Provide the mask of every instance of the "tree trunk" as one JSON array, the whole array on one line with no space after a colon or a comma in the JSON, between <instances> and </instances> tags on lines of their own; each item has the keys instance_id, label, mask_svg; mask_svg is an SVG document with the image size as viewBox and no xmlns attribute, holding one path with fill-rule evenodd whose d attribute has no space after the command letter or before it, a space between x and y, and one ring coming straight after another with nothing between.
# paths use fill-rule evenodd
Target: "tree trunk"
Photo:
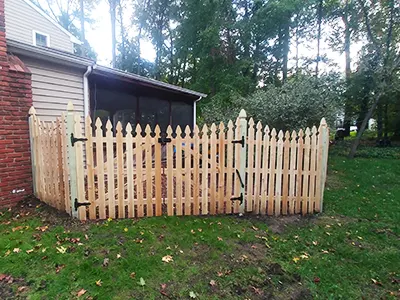
<instances>
[{"instance_id":1,"label":"tree trunk","mask_svg":"<svg viewBox=\"0 0 400 300\"><path fill-rule=\"evenodd\" d=\"M109 0L110 8L111 27L112 41L112 67L115 68L116 66L116 0Z\"/></svg>"},{"instance_id":2,"label":"tree trunk","mask_svg":"<svg viewBox=\"0 0 400 300\"><path fill-rule=\"evenodd\" d=\"M381 140L383 136L383 123L382 108L382 104L380 103L376 106L378 106L377 111L377 128L378 140Z\"/></svg>"},{"instance_id":3,"label":"tree trunk","mask_svg":"<svg viewBox=\"0 0 400 300\"><path fill-rule=\"evenodd\" d=\"M344 45L345 57L345 63L346 85L348 90L350 86L351 68L350 44L351 42L351 34L349 22L349 0L346 0L345 9L345 13L343 17L342 17L345 28L345 41ZM350 136L350 130L352 115L351 103L351 99L349 99L349 95L346 95L345 105L344 128L344 136Z\"/></svg>"},{"instance_id":4,"label":"tree trunk","mask_svg":"<svg viewBox=\"0 0 400 300\"><path fill-rule=\"evenodd\" d=\"M82 0L80 0L80 13L81 37L83 43L85 43L85 25L84 8L84 1Z\"/></svg>"},{"instance_id":5,"label":"tree trunk","mask_svg":"<svg viewBox=\"0 0 400 300\"><path fill-rule=\"evenodd\" d=\"M356 152L361 140L361 138L363 134L367 127L368 123L380 100L382 96L382 93L379 93L376 97L374 102L364 119L361 125L361 127L357 133L356 139L354 141L351 148L350 152L348 156L350 159L354 158Z\"/></svg>"},{"instance_id":6,"label":"tree trunk","mask_svg":"<svg viewBox=\"0 0 400 300\"><path fill-rule=\"evenodd\" d=\"M318 28L317 37L317 55L315 72L315 76L318 77L319 75L319 70L320 54L320 50L321 32L322 19L323 5L323 0L319 0L318 10L317 15Z\"/></svg>"},{"instance_id":7,"label":"tree trunk","mask_svg":"<svg viewBox=\"0 0 400 300\"><path fill-rule=\"evenodd\" d=\"M282 82L285 83L287 79L288 75L288 61L290 42L290 17L289 15L287 22L284 26L283 31L283 43L282 48L283 52L282 63Z\"/></svg>"}]
</instances>

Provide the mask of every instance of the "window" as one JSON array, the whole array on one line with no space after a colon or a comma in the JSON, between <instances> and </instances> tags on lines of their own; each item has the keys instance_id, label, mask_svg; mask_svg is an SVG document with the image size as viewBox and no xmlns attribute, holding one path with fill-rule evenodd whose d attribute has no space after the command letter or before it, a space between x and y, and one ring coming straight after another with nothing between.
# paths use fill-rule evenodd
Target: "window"
<instances>
[{"instance_id":1,"label":"window","mask_svg":"<svg viewBox=\"0 0 400 300\"><path fill-rule=\"evenodd\" d=\"M42 33L38 33L40 32L33 31L33 43L35 46L39 46L48 47L50 46L50 39L49 35Z\"/></svg>"}]
</instances>

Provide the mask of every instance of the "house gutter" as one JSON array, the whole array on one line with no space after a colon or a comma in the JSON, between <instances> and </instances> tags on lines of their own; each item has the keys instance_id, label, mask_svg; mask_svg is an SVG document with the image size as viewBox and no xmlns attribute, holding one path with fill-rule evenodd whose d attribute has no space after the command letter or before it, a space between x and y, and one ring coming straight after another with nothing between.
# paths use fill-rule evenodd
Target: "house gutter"
<instances>
[{"instance_id":1,"label":"house gutter","mask_svg":"<svg viewBox=\"0 0 400 300\"><path fill-rule=\"evenodd\" d=\"M93 67L92 66L88 66L86 71L83 76L83 80L84 104L84 115L85 117L89 115L89 105L90 93L89 89L88 76L92 73L93 69Z\"/></svg>"},{"instance_id":2,"label":"house gutter","mask_svg":"<svg viewBox=\"0 0 400 300\"><path fill-rule=\"evenodd\" d=\"M194 101L193 110L193 116L194 116L193 120L194 124L193 125L193 130L196 126L197 122L196 123L197 119L196 112L197 112L196 107L197 102L201 100L204 97L200 96L197 100Z\"/></svg>"}]
</instances>

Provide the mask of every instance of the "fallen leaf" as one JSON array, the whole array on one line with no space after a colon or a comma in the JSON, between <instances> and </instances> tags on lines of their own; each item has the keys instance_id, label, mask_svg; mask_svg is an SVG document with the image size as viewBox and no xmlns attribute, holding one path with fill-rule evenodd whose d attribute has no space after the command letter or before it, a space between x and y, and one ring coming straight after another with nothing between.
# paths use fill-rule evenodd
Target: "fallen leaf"
<instances>
[{"instance_id":1,"label":"fallen leaf","mask_svg":"<svg viewBox=\"0 0 400 300\"><path fill-rule=\"evenodd\" d=\"M18 292L22 292L28 288L26 286L22 286L18 288Z\"/></svg>"},{"instance_id":2,"label":"fallen leaf","mask_svg":"<svg viewBox=\"0 0 400 300\"><path fill-rule=\"evenodd\" d=\"M195 232L192 228L190 232L193 234L195 234Z\"/></svg>"},{"instance_id":3,"label":"fallen leaf","mask_svg":"<svg viewBox=\"0 0 400 300\"><path fill-rule=\"evenodd\" d=\"M320 282L320 278L319 277L315 277L314 279L314 283L319 283Z\"/></svg>"},{"instance_id":4,"label":"fallen leaf","mask_svg":"<svg viewBox=\"0 0 400 300\"><path fill-rule=\"evenodd\" d=\"M225 274L221 272L217 272L217 276L220 277L221 277Z\"/></svg>"},{"instance_id":5,"label":"fallen leaf","mask_svg":"<svg viewBox=\"0 0 400 300\"><path fill-rule=\"evenodd\" d=\"M46 231L48 228L48 226L44 226L40 227L36 227L36 230L38 230L42 232Z\"/></svg>"},{"instance_id":6,"label":"fallen leaf","mask_svg":"<svg viewBox=\"0 0 400 300\"><path fill-rule=\"evenodd\" d=\"M312 243L315 247L316 245L317 247L318 243L317 241L313 241Z\"/></svg>"},{"instance_id":7,"label":"fallen leaf","mask_svg":"<svg viewBox=\"0 0 400 300\"><path fill-rule=\"evenodd\" d=\"M196 298L196 294L192 291L189 292L189 297L193 299Z\"/></svg>"},{"instance_id":8,"label":"fallen leaf","mask_svg":"<svg viewBox=\"0 0 400 300\"><path fill-rule=\"evenodd\" d=\"M168 284L163 283L165 284L161 284L161 289L164 290L166 289L167 285Z\"/></svg>"},{"instance_id":9,"label":"fallen leaf","mask_svg":"<svg viewBox=\"0 0 400 300\"><path fill-rule=\"evenodd\" d=\"M310 257L308 255L304 254L300 255L300 258L303 259L307 259Z\"/></svg>"},{"instance_id":10,"label":"fallen leaf","mask_svg":"<svg viewBox=\"0 0 400 300\"><path fill-rule=\"evenodd\" d=\"M82 289L77 292L77 297L79 297L83 295L87 292L85 289Z\"/></svg>"},{"instance_id":11,"label":"fallen leaf","mask_svg":"<svg viewBox=\"0 0 400 300\"><path fill-rule=\"evenodd\" d=\"M322 253L325 254L329 254L329 251L325 250L322 250Z\"/></svg>"},{"instance_id":12,"label":"fallen leaf","mask_svg":"<svg viewBox=\"0 0 400 300\"><path fill-rule=\"evenodd\" d=\"M257 246L256 245L252 245L251 248L253 249L257 249Z\"/></svg>"},{"instance_id":13,"label":"fallen leaf","mask_svg":"<svg viewBox=\"0 0 400 300\"><path fill-rule=\"evenodd\" d=\"M59 273L65 266L65 264L60 264L62 265L56 265L56 273Z\"/></svg>"},{"instance_id":14,"label":"fallen leaf","mask_svg":"<svg viewBox=\"0 0 400 300\"><path fill-rule=\"evenodd\" d=\"M101 279L99 280L97 280L96 283L97 286L102 286L102 282Z\"/></svg>"},{"instance_id":15,"label":"fallen leaf","mask_svg":"<svg viewBox=\"0 0 400 300\"><path fill-rule=\"evenodd\" d=\"M141 277L139 282L137 283L141 286L145 286L145 284L146 284L144 279Z\"/></svg>"},{"instance_id":16,"label":"fallen leaf","mask_svg":"<svg viewBox=\"0 0 400 300\"><path fill-rule=\"evenodd\" d=\"M326 233L329 237L331 234L332 233L326 232Z\"/></svg>"},{"instance_id":17,"label":"fallen leaf","mask_svg":"<svg viewBox=\"0 0 400 300\"><path fill-rule=\"evenodd\" d=\"M260 290L260 289L253 286L252 287L252 288L255 294L260 295L262 295L262 290Z\"/></svg>"},{"instance_id":18,"label":"fallen leaf","mask_svg":"<svg viewBox=\"0 0 400 300\"><path fill-rule=\"evenodd\" d=\"M27 252L25 253L29 254L33 252L34 250L35 249L30 249L25 251Z\"/></svg>"},{"instance_id":19,"label":"fallen leaf","mask_svg":"<svg viewBox=\"0 0 400 300\"><path fill-rule=\"evenodd\" d=\"M103 267L107 267L109 264L109 258L104 258L103 262L102 266L103 264Z\"/></svg>"},{"instance_id":20,"label":"fallen leaf","mask_svg":"<svg viewBox=\"0 0 400 300\"><path fill-rule=\"evenodd\" d=\"M132 279L136 277L136 273L134 272L133 271L130 275L130 276Z\"/></svg>"},{"instance_id":21,"label":"fallen leaf","mask_svg":"<svg viewBox=\"0 0 400 300\"><path fill-rule=\"evenodd\" d=\"M6 257L12 252L9 250L7 250L4 255L4 257Z\"/></svg>"},{"instance_id":22,"label":"fallen leaf","mask_svg":"<svg viewBox=\"0 0 400 300\"><path fill-rule=\"evenodd\" d=\"M222 241L224 240L220 237L217 237L218 241Z\"/></svg>"},{"instance_id":23,"label":"fallen leaf","mask_svg":"<svg viewBox=\"0 0 400 300\"><path fill-rule=\"evenodd\" d=\"M42 251L42 253L46 252L47 248L43 248Z\"/></svg>"},{"instance_id":24,"label":"fallen leaf","mask_svg":"<svg viewBox=\"0 0 400 300\"><path fill-rule=\"evenodd\" d=\"M0 281L4 280L7 276L6 274L0 274Z\"/></svg>"},{"instance_id":25,"label":"fallen leaf","mask_svg":"<svg viewBox=\"0 0 400 300\"><path fill-rule=\"evenodd\" d=\"M163 257L162 256L162 261L168 263L173 261L173 257L171 255L167 255Z\"/></svg>"},{"instance_id":26,"label":"fallen leaf","mask_svg":"<svg viewBox=\"0 0 400 300\"><path fill-rule=\"evenodd\" d=\"M59 246L61 247L56 247L57 251L62 254L66 253L67 250L68 249L63 246Z\"/></svg>"},{"instance_id":27,"label":"fallen leaf","mask_svg":"<svg viewBox=\"0 0 400 300\"><path fill-rule=\"evenodd\" d=\"M19 248L14 248L13 251L14 253L18 253L22 250Z\"/></svg>"},{"instance_id":28,"label":"fallen leaf","mask_svg":"<svg viewBox=\"0 0 400 300\"><path fill-rule=\"evenodd\" d=\"M124 228L124 232L128 232L128 228Z\"/></svg>"},{"instance_id":29,"label":"fallen leaf","mask_svg":"<svg viewBox=\"0 0 400 300\"><path fill-rule=\"evenodd\" d=\"M252 226L252 228L254 231L258 231L260 229L254 226Z\"/></svg>"},{"instance_id":30,"label":"fallen leaf","mask_svg":"<svg viewBox=\"0 0 400 300\"><path fill-rule=\"evenodd\" d=\"M212 286L215 286L216 284L215 280L210 280L209 284Z\"/></svg>"},{"instance_id":31,"label":"fallen leaf","mask_svg":"<svg viewBox=\"0 0 400 300\"><path fill-rule=\"evenodd\" d=\"M371 279L374 284L377 285L382 286L382 283L378 281L377 280L372 278L373 279Z\"/></svg>"},{"instance_id":32,"label":"fallen leaf","mask_svg":"<svg viewBox=\"0 0 400 300\"><path fill-rule=\"evenodd\" d=\"M199 230L197 231L202 232L202 229L200 228L197 229Z\"/></svg>"},{"instance_id":33,"label":"fallen leaf","mask_svg":"<svg viewBox=\"0 0 400 300\"><path fill-rule=\"evenodd\" d=\"M24 226L19 226L12 228L12 230L13 232L18 231L24 228Z\"/></svg>"},{"instance_id":34,"label":"fallen leaf","mask_svg":"<svg viewBox=\"0 0 400 300\"><path fill-rule=\"evenodd\" d=\"M294 257L293 260L293 262L297 263L300 259L299 257Z\"/></svg>"},{"instance_id":35,"label":"fallen leaf","mask_svg":"<svg viewBox=\"0 0 400 300\"><path fill-rule=\"evenodd\" d=\"M118 253L116 257L118 258L116 259L120 259L122 257L121 254Z\"/></svg>"},{"instance_id":36,"label":"fallen leaf","mask_svg":"<svg viewBox=\"0 0 400 300\"><path fill-rule=\"evenodd\" d=\"M87 234L84 235L84 236L87 241L89 238Z\"/></svg>"}]
</instances>

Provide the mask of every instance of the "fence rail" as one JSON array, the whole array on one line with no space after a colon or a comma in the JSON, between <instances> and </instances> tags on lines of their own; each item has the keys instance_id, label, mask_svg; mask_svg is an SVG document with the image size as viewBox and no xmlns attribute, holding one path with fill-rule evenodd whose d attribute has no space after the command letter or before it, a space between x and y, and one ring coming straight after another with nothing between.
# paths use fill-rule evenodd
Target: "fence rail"
<instances>
[{"instance_id":1,"label":"fence rail","mask_svg":"<svg viewBox=\"0 0 400 300\"><path fill-rule=\"evenodd\" d=\"M264 127L251 119L247 122L244 110L234 124L231 120L227 125L222 124L182 129L178 126L175 131L169 126L164 134L157 125L153 131L148 125L144 128L128 124L124 129L119 121L113 129L110 119L104 125L99 118L94 122L87 116L83 135L79 116L74 113L71 104L67 115L50 124L41 122L32 108L30 117L33 167L36 196L48 204L72 214L80 219L124 218L167 215L179 215L230 214L250 212L263 215L310 214L322 210L323 197L328 153L329 130L323 118L318 129L314 127L290 133ZM71 134L76 138L86 137L87 141L79 141L71 145Z\"/></svg>"}]
</instances>

